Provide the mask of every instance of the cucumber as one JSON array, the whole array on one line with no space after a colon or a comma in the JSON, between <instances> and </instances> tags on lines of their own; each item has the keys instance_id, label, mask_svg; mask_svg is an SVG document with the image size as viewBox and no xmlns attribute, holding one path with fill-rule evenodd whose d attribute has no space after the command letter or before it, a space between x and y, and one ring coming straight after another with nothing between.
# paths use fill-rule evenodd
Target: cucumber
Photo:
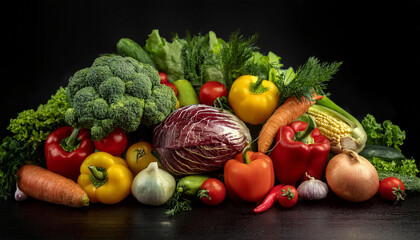
<instances>
[{"instance_id":1,"label":"cucumber","mask_svg":"<svg viewBox=\"0 0 420 240\"><path fill-rule=\"evenodd\" d=\"M209 176L203 175L189 175L182 178L178 181L176 190L177 192L181 192L192 196L196 195L201 188L202 185L204 181L210 178Z\"/></svg>"},{"instance_id":2,"label":"cucumber","mask_svg":"<svg viewBox=\"0 0 420 240\"><path fill-rule=\"evenodd\" d=\"M194 88L190 82L188 80L180 79L181 80L177 80L173 83L176 87L178 91L178 95L177 97L180 104L180 108L188 105L198 104L200 103L199 98Z\"/></svg>"},{"instance_id":3,"label":"cucumber","mask_svg":"<svg viewBox=\"0 0 420 240\"><path fill-rule=\"evenodd\" d=\"M393 161L398 162L407 158L399 151L394 148L385 146L373 145L366 145L365 148L358 154L360 155L371 161L374 157L376 157L382 160L389 162Z\"/></svg>"},{"instance_id":4,"label":"cucumber","mask_svg":"<svg viewBox=\"0 0 420 240\"><path fill-rule=\"evenodd\" d=\"M147 52L138 44L134 41L128 38L121 38L118 42L116 48L117 46L117 53L122 56L128 56L133 58L143 63L148 64L155 68L156 70L156 66L151 58Z\"/></svg>"},{"instance_id":5,"label":"cucumber","mask_svg":"<svg viewBox=\"0 0 420 240\"><path fill-rule=\"evenodd\" d=\"M184 211L188 211L192 209L191 204L193 199L198 199L196 198L201 187L204 182L211 177L204 175L196 175L189 175L181 178L178 181L175 192L169 201L168 199L167 206L170 209L165 213L168 215L174 215L179 212Z\"/></svg>"},{"instance_id":6,"label":"cucumber","mask_svg":"<svg viewBox=\"0 0 420 240\"><path fill-rule=\"evenodd\" d=\"M408 176L396 173L388 172L384 172L378 171L379 180L382 181L384 178L389 177L394 177L400 179L403 183L405 187L405 191L415 193L420 193L420 178L418 177L412 176Z\"/></svg>"}]
</instances>

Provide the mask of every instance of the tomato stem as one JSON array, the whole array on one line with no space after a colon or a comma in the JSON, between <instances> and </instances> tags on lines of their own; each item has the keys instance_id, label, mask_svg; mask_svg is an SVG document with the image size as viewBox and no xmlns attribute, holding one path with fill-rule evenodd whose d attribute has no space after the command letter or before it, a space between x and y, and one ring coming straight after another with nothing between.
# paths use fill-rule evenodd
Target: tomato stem
<instances>
[{"instance_id":1,"label":"tomato stem","mask_svg":"<svg viewBox=\"0 0 420 240\"><path fill-rule=\"evenodd\" d=\"M139 159L146 155L146 153L145 149L141 148L135 149L136 153L137 151L136 160L137 165L139 160Z\"/></svg>"},{"instance_id":2,"label":"tomato stem","mask_svg":"<svg viewBox=\"0 0 420 240\"><path fill-rule=\"evenodd\" d=\"M292 192L290 187L289 186L287 192L283 189L281 190L282 194L282 196L284 196L288 198L288 200L292 200L295 196L296 195Z\"/></svg>"},{"instance_id":3,"label":"tomato stem","mask_svg":"<svg viewBox=\"0 0 420 240\"><path fill-rule=\"evenodd\" d=\"M401 184L398 184L398 189L395 187L391 188L393 189L392 193L396 196L396 202L400 201L401 200L405 200L404 198L406 194L404 189L403 191L401 188Z\"/></svg>"}]
</instances>

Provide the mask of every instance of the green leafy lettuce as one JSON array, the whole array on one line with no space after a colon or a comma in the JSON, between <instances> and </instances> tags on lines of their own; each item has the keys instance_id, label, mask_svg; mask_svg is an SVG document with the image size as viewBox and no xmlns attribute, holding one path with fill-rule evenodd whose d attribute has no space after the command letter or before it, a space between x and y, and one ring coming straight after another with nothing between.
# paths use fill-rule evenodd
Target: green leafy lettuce
<instances>
[{"instance_id":1,"label":"green leafy lettuce","mask_svg":"<svg viewBox=\"0 0 420 240\"><path fill-rule=\"evenodd\" d=\"M379 171L396 173L408 176L416 176L419 172L416 163L414 159L409 159L401 160L400 162L396 161L386 161L381 159L377 157L373 157L372 161L371 162L374 167Z\"/></svg>"},{"instance_id":2,"label":"green leafy lettuce","mask_svg":"<svg viewBox=\"0 0 420 240\"><path fill-rule=\"evenodd\" d=\"M367 134L367 144L372 145L377 145L391 147L396 149L401 152L400 148L403 144L406 136L405 131L401 130L399 126L393 124L390 120L386 120L381 123L378 123L373 115L367 114L361 122L362 125ZM375 167L378 171L396 173L408 176L416 176L420 172L414 158L406 159L399 161L388 161L381 159L377 157L373 157L371 162Z\"/></svg>"},{"instance_id":3,"label":"green leafy lettuce","mask_svg":"<svg viewBox=\"0 0 420 240\"><path fill-rule=\"evenodd\" d=\"M7 136L1 141L0 150L0 199L6 199L12 196L12 192L15 188L15 184L17 179L17 170L22 166L28 163L45 166L45 158L43 152L43 143L51 132L57 128L65 125L64 116L66 111L70 106L67 100L66 90L60 87L55 94L50 98L46 104L41 104L35 109L30 109L20 112L16 118L10 120L10 123L7 129L11 132L11 136Z\"/></svg>"},{"instance_id":4,"label":"green leafy lettuce","mask_svg":"<svg viewBox=\"0 0 420 240\"><path fill-rule=\"evenodd\" d=\"M148 53L156 65L158 70L167 74L168 80L172 82L176 80L184 78L184 72L183 65L182 50L186 43L186 41L177 37L173 37L172 42L170 42L163 38L159 35L159 31L155 29L149 36L147 40L144 48Z\"/></svg>"},{"instance_id":5,"label":"green leafy lettuce","mask_svg":"<svg viewBox=\"0 0 420 240\"><path fill-rule=\"evenodd\" d=\"M404 141L406 137L405 131L402 131L399 126L393 124L390 120L386 120L382 123L378 123L373 115L367 114L364 118L361 123L366 132L368 137L366 144L374 145L378 145L392 147L400 151L401 151L400 146L402 146Z\"/></svg>"}]
</instances>

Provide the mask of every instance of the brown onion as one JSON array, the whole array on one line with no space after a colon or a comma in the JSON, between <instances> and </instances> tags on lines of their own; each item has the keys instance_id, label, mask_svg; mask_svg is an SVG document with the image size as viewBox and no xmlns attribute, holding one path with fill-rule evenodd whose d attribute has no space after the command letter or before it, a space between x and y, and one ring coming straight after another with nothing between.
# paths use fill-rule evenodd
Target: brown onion
<instances>
[{"instance_id":1,"label":"brown onion","mask_svg":"<svg viewBox=\"0 0 420 240\"><path fill-rule=\"evenodd\" d=\"M329 186L334 193L339 197L345 200L353 202L360 202L365 201L373 197L377 193L379 186L379 178L375 167L367 160L353 151L349 150L344 150L343 152L333 157L329 162L326 169L326 179Z\"/></svg>"}]
</instances>

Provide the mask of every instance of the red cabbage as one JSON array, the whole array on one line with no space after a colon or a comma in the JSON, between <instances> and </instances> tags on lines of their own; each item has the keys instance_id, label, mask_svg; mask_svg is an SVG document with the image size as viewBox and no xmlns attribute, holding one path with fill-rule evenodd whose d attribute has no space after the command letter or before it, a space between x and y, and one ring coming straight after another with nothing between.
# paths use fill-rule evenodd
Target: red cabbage
<instances>
[{"instance_id":1,"label":"red cabbage","mask_svg":"<svg viewBox=\"0 0 420 240\"><path fill-rule=\"evenodd\" d=\"M164 168L175 175L179 175L200 174L214 171L222 168L227 161L233 158L245 148L251 141L251 136L248 128L242 121L233 114L210 106L200 104L186 106L178 109L172 113L161 123L154 129L153 144L155 148L161 156L161 163Z\"/></svg>"}]
</instances>

